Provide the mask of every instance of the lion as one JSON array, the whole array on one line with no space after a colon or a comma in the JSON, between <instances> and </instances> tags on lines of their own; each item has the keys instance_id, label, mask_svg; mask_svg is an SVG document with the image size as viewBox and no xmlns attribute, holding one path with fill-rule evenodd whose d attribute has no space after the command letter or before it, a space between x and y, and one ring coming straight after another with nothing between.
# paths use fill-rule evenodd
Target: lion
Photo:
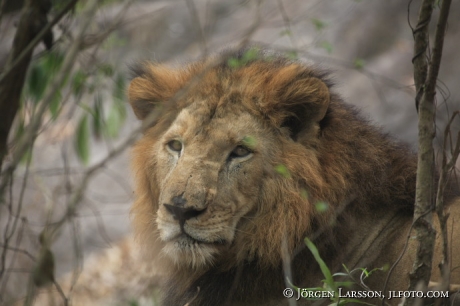
<instances>
[{"instance_id":1,"label":"lion","mask_svg":"<svg viewBox=\"0 0 460 306\"><path fill-rule=\"evenodd\" d=\"M405 246L411 227L414 209L417 157L407 146L395 140L362 118L355 108L345 103L334 90L330 75L313 65L264 51L250 49L202 59L179 68L145 61L134 69L134 76L128 89L128 99L136 116L147 126L143 136L133 147L133 169L136 181L136 198L132 208L133 228L144 253L165 275L163 287L163 305L287 305L290 300L282 295L285 288L310 288L322 286L323 274L311 251L305 247L304 237L309 237L332 273L362 268L368 271L396 264L387 283L388 269L375 270L364 282L368 289L382 291L387 304L399 304L401 298L388 299L389 294L408 289L409 276L416 247L412 238L405 252ZM451 275L452 283L460 283L460 257L455 255L460 251L459 204L451 201L449 230L453 251ZM438 237L431 281L440 282L440 274L435 264L440 262L441 245ZM309 304L311 300L299 298L297 304ZM374 303L380 303L380 299L370 299Z\"/></svg>"}]
</instances>

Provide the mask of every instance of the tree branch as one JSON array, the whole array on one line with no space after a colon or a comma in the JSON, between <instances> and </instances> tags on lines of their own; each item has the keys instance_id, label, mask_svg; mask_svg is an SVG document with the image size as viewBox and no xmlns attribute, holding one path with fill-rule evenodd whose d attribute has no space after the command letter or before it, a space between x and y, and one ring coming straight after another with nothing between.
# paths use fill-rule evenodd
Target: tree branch
<instances>
[{"instance_id":1,"label":"tree branch","mask_svg":"<svg viewBox=\"0 0 460 306\"><path fill-rule=\"evenodd\" d=\"M419 111L419 146L416 188L416 199L414 215L414 227L417 233L418 248L413 268L410 274L410 285L408 290L416 290L417 284L422 283L425 289L431 276L433 253L436 233L432 225L432 214L427 212L433 211L435 198L434 181L434 152L432 142L435 135L435 95L436 83L441 60L445 29L451 1L447 0L443 1L435 35L435 40L428 73L427 72L427 65L428 27L435 0L424 0L420 10L418 24L414 31L415 42L414 47L414 78L417 90L416 104L421 96ZM414 299L406 299L405 306L414 304Z\"/></svg>"},{"instance_id":2,"label":"tree branch","mask_svg":"<svg viewBox=\"0 0 460 306\"><path fill-rule=\"evenodd\" d=\"M11 175L25 153L34 141L36 137L40 127L44 113L48 110L49 106L57 91L62 85L71 71L75 62L75 60L80 50L84 35L95 14L98 5L98 1L93 1L86 5L90 8L83 13L82 22L75 39L72 43L64 59L61 70L59 72L52 81L45 91L43 100L39 106L37 111L33 117L24 134L18 142L10 164L1 172L2 180L0 184L0 195L2 195L9 176Z\"/></svg>"},{"instance_id":3,"label":"tree branch","mask_svg":"<svg viewBox=\"0 0 460 306\"><path fill-rule=\"evenodd\" d=\"M427 51L429 43L429 39L428 26L430 22L435 0L424 0L420 9L419 14L419 19L416 27L413 31L414 41L414 57L412 58L412 62L414 66L414 78L416 90L416 107L418 112L420 101L423 94L423 87L425 84L427 73L428 66L427 59Z\"/></svg>"},{"instance_id":4,"label":"tree branch","mask_svg":"<svg viewBox=\"0 0 460 306\"><path fill-rule=\"evenodd\" d=\"M2 164L3 158L6 154L7 150L7 141L10 129L19 107L19 101L25 79L26 73L32 56L33 48L24 53L21 60L14 70L8 69L26 47L46 21L48 10L42 9L39 1L28 0L24 5L19 23L13 43L12 49L8 57L6 64L6 70L10 70L8 82L6 78L0 77L0 170Z\"/></svg>"},{"instance_id":5,"label":"tree branch","mask_svg":"<svg viewBox=\"0 0 460 306\"><path fill-rule=\"evenodd\" d=\"M2 73L0 76L0 83L9 76L9 75L24 58L24 57L36 47L44 37L52 28L55 25L71 10L72 10L78 1L79 0L71 0L53 19L44 26L41 30L29 43L22 51L19 55L14 61L11 65L6 65L6 69Z\"/></svg>"},{"instance_id":6,"label":"tree branch","mask_svg":"<svg viewBox=\"0 0 460 306\"><path fill-rule=\"evenodd\" d=\"M24 6L16 33L11 53L10 53L4 70L0 76L0 170L1 170L3 159L7 152L7 146L8 136L19 106L19 102L26 75L34 49L37 45L51 30L54 25L61 20L64 15L74 7L78 0L72 0L55 16L51 22L47 23L47 17L50 7L45 4L41 1L36 1L28 0Z\"/></svg>"},{"instance_id":7,"label":"tree branch","mask_svg":"<svg viewBox=\"0 0 460 306\"><path fill-rule=\"evenodd\" d=\"M446 188L448 184L449 174L455 166L460 152L460 131L457 135L455 146L452 151L452 156L448 162L446 151L447 149L447 140L451 131L451 125L456 116L460 115L460 111L455 111L447 125L444 132L444 139L442 157L442 164L437 193L436 204L436 211L440 224L442 243L442 260L439 266L440 268L442 278L441 283L441 290L448 290L450 283L450 266L449 264L450 260L449 256L448 239L447 220L450 214L445 212L444 197L445 188Z\"/></svg>"}]
</instances>

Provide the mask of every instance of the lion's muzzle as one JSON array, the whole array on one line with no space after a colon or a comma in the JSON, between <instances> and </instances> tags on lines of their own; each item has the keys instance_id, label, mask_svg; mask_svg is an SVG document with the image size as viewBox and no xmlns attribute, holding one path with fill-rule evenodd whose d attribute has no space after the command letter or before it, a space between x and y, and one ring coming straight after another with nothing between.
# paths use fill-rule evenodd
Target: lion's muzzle
<instances>
[{"instance_id":1,"label":"lion's muzzle","mask_svg":"<svg viewBox=\"0 0 460 306\"><path fill-rule=\"evenodd\" d=\"M178 220L182 231L183 231L183 227L186 221L203 213L206 209L198 210L192 207L188 207L176 205L164 204L164 206L168 212L172 215L175 220Z\"/></svg>"}]
</instances>

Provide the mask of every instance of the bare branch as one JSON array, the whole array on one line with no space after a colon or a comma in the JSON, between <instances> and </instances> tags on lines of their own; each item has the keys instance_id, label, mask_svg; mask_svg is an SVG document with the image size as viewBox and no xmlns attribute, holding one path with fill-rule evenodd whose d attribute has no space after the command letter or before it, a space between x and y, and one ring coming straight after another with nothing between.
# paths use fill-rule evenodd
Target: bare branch
<instances>
[{"instance_id":1,"label":"bare branch","mask_svg":"<svg viewBox=\"0 0 460 306\"><path fill-rule=\"evenodd\" d=\"M414 214L414 227L417 233L418 248L413 268L410 274L410 285L408 290L415 290L421 283L425 289L431 276L433 253L436 232L432 225L432 214L427 212L433 211L435 198L434 181L434 152L432 143L435 135L435 103L436 83L441 60L444 36L450 5L450 0L443 0L437 26L433 50L427 74L427 63L428 27L435 0L424 0L421 7L418 24L414 31L415 44L414 49L414 76L417 92L416 102L421 97L419 108L419 146L416 191L416 200ZM416 300L407 298L404 305L412 305Z\"/></svg>"},{"instance_id":2,"label":"bare branch","mask_svg":"<svg viewBox=\"0 0 460 306\"><path fill-rule=\"evenodd\" d=\"M440 263L440 267L442 279L442 290L448 290L450 283L450 260L448 242L448 238L447 221L449 214L445 212L444 195L446 186L448 185L449 174L454 168L460 153L460 131L457 135L456 143L449 161L447 161L447 141L451 132L451 125L456 116L460 116L460 111L455 111L445 128L444 135L443 154L441 171L438 186L436 202L436 212L440 223L442 242L442 262Z\"/></svg>"},{"instance_id":3,"label":"bare branch","mask_svg":"<svg viewBox=\"0 0 460 306\"><path fill-rule=\"evenodd\" d=\"M451 0L443 0L442 3L438 22L435 35L435 40L430 64L426 84L426 88L425 93L427 101L433 101L436 91L436 83L439 71L442 55L444 39L447 23L450 8Z\"/></svg>"},{"instance_id":4,"label":"bare branch","mask_svg":"<svg viewBox=\"0 0 460 306\"><path fill-rule=\"evenodd\" d=\"M285 25L286 30L289 31L288 36L290 40L292 46L297 49L298 47L298 45L294 39L291 25L291 21L286 11L283 3L282 0L278 0L277 3Z\"/></svg>"},{"instance_id":5,"label":"bare branch","mask_svg":"<svg viewBox=\"0 0 460 306\"><path fill-rule=\"evenodd\" d=\"M203 27L201 25L199 16L197 11L196 6L193 0L186 0L186 4L191 14L195 24L198 30L201 42L202 43L203 53L204 57L208 52L206 39Z\"/></svg>"},{"instance_id":6,"label":"bare branch","mask_svg":"<svg viewBox=\"0 0 460 306\"><path fill-rule=\"evenodd\" d=\"M428 26L430 22L435 0L423 0L419 13L419 17L418 22L416 27L413 31L414 41L414 57L412 58L412 62L414 66L414 78L416 89L416 106L418 111L420 102L423 92L423 87L425 84L428 69L427 56L426 52L427 52L429 43L428 39L429 35L428 30Z\"/></svg>"}]
</instances>

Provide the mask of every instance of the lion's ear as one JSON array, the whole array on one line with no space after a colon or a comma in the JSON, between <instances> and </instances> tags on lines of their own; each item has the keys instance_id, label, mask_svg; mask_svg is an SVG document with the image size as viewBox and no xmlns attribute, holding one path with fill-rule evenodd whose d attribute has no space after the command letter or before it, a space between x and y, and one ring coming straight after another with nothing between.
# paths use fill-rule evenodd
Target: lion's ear
<instances>
[{"instance_id":1,"label":"lion's ear","mask_svg":"<svg viewBox=\"0 0 460 306\"><path fill-rule=\"evenodd\" d=\"M329 88L325 82L317 77L308 76L299 76L284 86L279 92L278 98L281 103L280 107L282 108L283 117L279 126L288 128L293 139L297 139L298 134L302 131L309 133L319 129L319 122L325 117L330 101L330 93Z\"/></svg>"},{"instance_id":2,"label":"lion's ear","mask_svg":"<svg viewBox=\"0 0 460 306\"><path fill-rule=\"evenodd\" d=\"M141 120L147 117L148 114L157 106L170 100L184 85L188 80L188 73L166 67L162 65L156 65L148 62L144 62L137 67L133 69L135 75L130 84L128 90L128 100L137 118Z\"/></svg>"}]
</instances>

